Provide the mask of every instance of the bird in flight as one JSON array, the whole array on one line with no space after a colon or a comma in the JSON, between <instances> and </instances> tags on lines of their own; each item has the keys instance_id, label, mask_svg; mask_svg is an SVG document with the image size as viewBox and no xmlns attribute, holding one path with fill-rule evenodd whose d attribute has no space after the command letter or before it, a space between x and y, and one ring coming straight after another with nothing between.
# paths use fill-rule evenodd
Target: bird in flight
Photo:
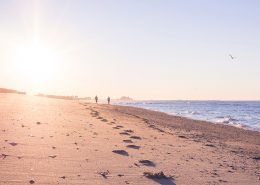
<instances>
[{"instance_id":1,"label":"bird in flight","mask_svg":"<svg viewBox=\"0 0 260 185\"><path fill-rule=\"evenodd\" d=\"M236 59L236 57L235 57L230 54L229 55L232 60Z\"/></svg>"}]
</instances>

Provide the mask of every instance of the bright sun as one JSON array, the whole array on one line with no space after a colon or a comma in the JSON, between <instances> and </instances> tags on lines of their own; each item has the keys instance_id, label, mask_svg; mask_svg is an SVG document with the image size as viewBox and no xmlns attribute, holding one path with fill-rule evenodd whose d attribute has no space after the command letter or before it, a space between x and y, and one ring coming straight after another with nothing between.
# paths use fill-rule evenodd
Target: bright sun
<instances>
[{"instance_id":1,"label":"bright sun","mask_svg":"<svg viewBox=\"0 0 260 185\"><path fill-rule=\"evenodd\" d=\"M38 44L34 44L32 45L25 45L20 47L16 49L15 56L15 64L20 77L28 83L32 83L35 85L40 85L47 82L52 80L55 76L55 72L57 72L58 57L55 54L52 50L48 48Z\"/></svg>"}]
</instances>

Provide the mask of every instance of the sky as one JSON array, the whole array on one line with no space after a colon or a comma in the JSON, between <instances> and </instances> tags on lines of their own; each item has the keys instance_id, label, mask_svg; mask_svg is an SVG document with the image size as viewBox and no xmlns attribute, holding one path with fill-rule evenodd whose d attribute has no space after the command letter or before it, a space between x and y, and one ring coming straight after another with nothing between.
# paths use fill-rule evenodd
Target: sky
<instances>
[{"instance_id":1,"label":"sky","mask_svg":"<svg viewBox=\"0 0 260 185\"><path fill-rule=\"evenodd\" d=\"M260 4L259 0L152 0L94 0L0 0L0 87L10 88L28 92L30 94L40 93L66 95L77 95L83 97L93 97L97 95L101 98L107 97L116 98L127 96L141 100L174 100L178 99L191 100L260 100ZM231 59L230 54L236 58Z\"/></svg>"}]
</instances>

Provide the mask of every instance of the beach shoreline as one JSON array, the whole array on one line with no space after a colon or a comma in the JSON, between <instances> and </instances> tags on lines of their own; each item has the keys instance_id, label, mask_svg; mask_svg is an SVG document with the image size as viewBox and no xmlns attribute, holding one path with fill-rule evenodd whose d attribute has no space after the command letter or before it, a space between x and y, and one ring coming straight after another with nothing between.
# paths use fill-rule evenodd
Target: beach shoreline
<instances>
[{"instance_id":1,"label":"beach shoreline","mask_svg":"<svg viewBox=\"0 0 260 185\"><path fill-rule=\"evenodd\" d=\"M260 132L252 131L225 125L215 124L170 115L161 112L132 107L102 104L86 103L81 101L56 99L19 95L0 94L0 106L1 110L0 117L0 147L0 184L139 184L172 184L259 184L260 170ZM148 178L144 174L154 174L160 172L164 173L166 178Z\"/></svg>"},{"instance_id":2,"label":"beach shoreline","mask_svg":"<svg viewBox=\"0 0 260 185\"><path fill-rule=\"evenodd\" d=\"M234 122L230 122L225 120L220 121L218 120L216 121L210 120L205 114L203 119L202 117L198 118L195 116L192 117L192 115L183 115L180 113L171 113L166 111L168 110L161 110L157 108L157 109L154 107L148 107L136 106L135 103L148 103L155 102L159 103L168 102L175 102L173 103L180 102L186 102L188 101L182 100L167 100L169 101L163 100L164 101L158 100L155 100L151 101L146 101L126 102L122 102L118 101L113 105L126 106L140 108L142 108L146 110L151 110L156 112L160 112L173 116L189 119L192 121L194 120L197 121L203 121L214 124L219 124L226 125L247 130L260 132L260 128L259 128L254 127L248 123L242 122L241 123L238 119ZM228 101L208 100L204 101L198 100L193 100L188 102L226 102L228 103L237 102L260 102L260 101ZM226 116L227 117L232 120L237 118L233 118L230 116ZM194 110L195 114L197 111L198 110ZM222 117L224 120L225 116L223 116Z\"/></svg>"}]
</instances>

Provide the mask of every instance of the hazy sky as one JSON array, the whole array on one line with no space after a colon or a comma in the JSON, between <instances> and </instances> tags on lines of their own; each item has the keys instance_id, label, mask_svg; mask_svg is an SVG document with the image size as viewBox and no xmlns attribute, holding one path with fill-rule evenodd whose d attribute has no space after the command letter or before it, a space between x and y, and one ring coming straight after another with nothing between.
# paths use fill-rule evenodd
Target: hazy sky
<instances>
[{"instance_id":1,"label":"hazy sky","mask_svg":"<svg viewBox=\"0 0 260 185\"><path fill-rule=\"evenodd\" d=\"M88 96L96 96L105 97L109 95L114 98L124 95L139 99L225 99L239 100L260 99L260 0L253 0L158 0L105 0L101 1L73 0L0 0L0 87L12 88L33 93L41 93ZM233 60L229 57L229 53L238 58Z\"/></svg>"}]
</instances>

